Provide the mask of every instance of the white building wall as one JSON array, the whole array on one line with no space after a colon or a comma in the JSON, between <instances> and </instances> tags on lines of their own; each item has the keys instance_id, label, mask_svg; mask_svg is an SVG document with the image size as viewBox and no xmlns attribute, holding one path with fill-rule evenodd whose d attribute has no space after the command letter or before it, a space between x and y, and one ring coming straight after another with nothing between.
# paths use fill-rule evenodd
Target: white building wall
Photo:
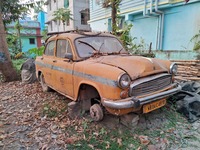
<instances>
[{"instance_id":1,"label":"white building wall","mask_svg":"<svg viewBox=\"0 0 200 150\"><path fill-rule=\"evenodd\" d=\"M75 0L74 2L74 6L73 11L74 9L73 14L74 14L73 16L74 22L73 20L75 29L77 28L83 30L90 30L90 26L88 25L82 25L81 22L81 15L80 11L87 9L89 9L89 0Z\"/></svg>"},{"instance_id":2,"label":"white building wall","mask_svg":"<svg viewBox=\"0 0 200 150\"><path fill-rule=\"evenodd\" d=\"M90 26L88 25L81 25L81 16L80 11L85 9L89 9L89 0L69 0L69 5L68 9L69 9L72 15L73 16L71 16L73 20L68 20L70 21L69 25L65 24L65 27L64 27L62 22L58 21L55 21L54 18L53 13L54 15L54 11L58 10L60 8L64 8L64 0L48 0L47 12L47 16L48 32L59 32L73 30L78 29L76 28L83 30L89 30L90 28ZM51 4L51 8L50 10L50 6Z\"/></svg>"}]
</instances>

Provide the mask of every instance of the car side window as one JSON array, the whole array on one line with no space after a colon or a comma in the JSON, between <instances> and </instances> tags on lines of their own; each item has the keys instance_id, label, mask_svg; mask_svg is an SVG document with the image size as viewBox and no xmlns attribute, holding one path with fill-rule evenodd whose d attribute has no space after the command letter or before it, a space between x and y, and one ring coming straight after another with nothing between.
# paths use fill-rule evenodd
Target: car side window
<instances>
[{"instance_id":1,"label":"car side window","mask_svg":"<svg viewBox=\"0 0 200 150\"><path fill-rule=\"evenodd\" d=\"M52 56L54 55L54 53L55 41L50 41L47 45L45 51L45 55Z\"/></svg>"},{"instance_id":2,"label":"car side window","mask_svg":"<svg viewBox=\"0 0 200 150\"><path fill-rule=\"evenodd\" d=\"M57 45L56 56L58 57L63 58L66 56L64 55L68 53L72 53L72 51L71 46L68 40L59 40L57 41Z\"/></svg>"}]
</instances>

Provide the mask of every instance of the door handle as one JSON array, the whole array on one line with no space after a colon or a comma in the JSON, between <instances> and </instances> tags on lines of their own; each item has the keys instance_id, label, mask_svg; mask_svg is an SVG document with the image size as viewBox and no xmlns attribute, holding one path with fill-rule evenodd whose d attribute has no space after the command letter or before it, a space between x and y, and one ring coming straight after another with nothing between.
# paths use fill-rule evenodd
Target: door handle
<instances>
[{"instance_id":1,"label":"door handle","mask_svg":"<svg viewBox=\"0 0 200 150\"><path fill-rule=\"evenodd\" d=\"M65 62L70 62L70 60L62 60Z\"/></svg>"},{"instance_id":2,"label":"door handle","mask_svg":"<svg viewBox=\"0 0 200 150\"><path fill-rule=\"evenodd\" d=\"M53 62L58 62L55 60L53 60Z\"/></svg>"}]
</instances>

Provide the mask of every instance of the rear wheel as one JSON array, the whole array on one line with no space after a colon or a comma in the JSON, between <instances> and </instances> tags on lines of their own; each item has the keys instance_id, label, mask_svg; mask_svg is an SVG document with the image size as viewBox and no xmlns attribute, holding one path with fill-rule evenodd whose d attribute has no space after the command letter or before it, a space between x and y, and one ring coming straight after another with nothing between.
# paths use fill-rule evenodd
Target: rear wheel
<instances>
[{"instance_id":1,"label":"rear wheel","mask_svg":"<svg viewBox=\"0 0 200 150\"><path fill-rule=\"evenodd\" d=\"M103 119L103 111L100 105L99 104L95 104L91 106L90 109L90 114L91 118L95 121L99 121Z\"/></svg>"},{"instance_id":2,"label":"rear wheel","mask_svg":"<svg viewBox=\"0 0 200 150\"><path fill-rule=\"evenodd\" d=\"M44 92L49 92L50 91L50 87L48 87L48 86L45 82L44 75L42 73L40 76L40 81L42 88Z\"/></svg>"}]
</instances>

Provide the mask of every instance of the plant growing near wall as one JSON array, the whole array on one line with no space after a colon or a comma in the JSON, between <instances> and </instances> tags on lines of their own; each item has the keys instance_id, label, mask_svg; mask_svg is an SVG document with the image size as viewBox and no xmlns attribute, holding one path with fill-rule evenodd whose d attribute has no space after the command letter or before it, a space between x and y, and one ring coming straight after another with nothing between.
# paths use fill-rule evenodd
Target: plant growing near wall
<instances>
[{"instance_id":1,"label":"plant growing near wall","mask_svg":"<svg viewBox=\"0 0 200 150\"><path fill-rule=\"evenodd\" d=\"M133 39L129 34L130 31L133 25L131 24L124 23L124 27L121 29L117 28L115 35L117 35L120 39L122 42L122 43L127 50L131 44L132 46Z\"/></svg>"},{"instance_id":2,"label":"plant growing near wall","mask_svg":"<svg viewBox=\"0 0 200 150\"><path fill-rule=\"evenodd\" d=\"M191 40L189 41L194 42L194 45L193 50L197 51L198 55L197 54L197 59L200 60L200 29L199 32L193 36Z\"/></svg>"},{"instance_id":3,"label":"plant growing near wall","mask_svg":"<svg viewBox=\"0 0 200 150\"><path fill-rule=\"evenodd\" d=\"M196 34L192 37L191 42L195 41L194 42L194 45L193 50L200 50L200 31L199 29L199 33Z\"/></svg>"},{"instance_id":4,"label":"plant growing near wall","mask_svg":"<svg viewBox=\"0 0 200 150\"><path fill-rule=\"evenodd\" d=\"M155 54L151 51L151 47L150 49L149 46L145 43L144 39L142 39L141 37L140 42L141 43L137 44L133 41L137 39L135 36L134 38L129 34L131 29L134 26L131 24L127 24L125 21L124 26L122 29L117 28L119 29L116 30L116 34L122 42L123 46L129 51L129 53L133 54L140 55L147 57L155 57ZM149 52L147 53L146 51L149 47Z\"/></svg>"},{"instance_id":5,"label":"plant growing near wall","mask_svg":"<svg viewBox=\"0 0 200 150\"><path fill-rule=\"evenodd\" d=\"M137 39L136 38L135 36L134 38L129 34L131 29L133 25L132 24L128 24L125 22L122 29L119 28L118 24L120 21L121 17L119 16L120 10L119 5L121 2L121 0L104 0L102 6L104 8L111 7L112 11L111 13L112 25L112 33L120 38L121 41L124 46L130 53L144 56L149 57L155 57L155 55L149 49L149 53L145 53L140 50L143 49L143 51L146 47L146 43L145 45L144 40L143 41L142 39L140 44L134 44L133 40Z\"/></svg>"}]
</instances>

